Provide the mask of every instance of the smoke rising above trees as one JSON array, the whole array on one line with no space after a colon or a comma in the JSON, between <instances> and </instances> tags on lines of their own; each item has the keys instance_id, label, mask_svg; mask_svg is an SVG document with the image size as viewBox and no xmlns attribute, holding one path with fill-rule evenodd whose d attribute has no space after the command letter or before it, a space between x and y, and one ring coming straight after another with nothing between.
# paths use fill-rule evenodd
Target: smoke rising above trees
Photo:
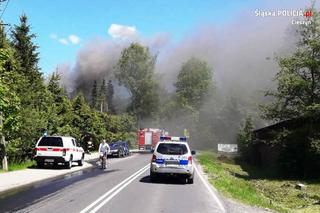
<instances>
[{"instance_id":1,"label":"smoke rising above trees","mask_svg":"<svg viewBox=\"0 0 320 213\"><path fill-rule=\"evenodd\" d=\"M176 90L175 84L182 65L192 57L198 58L206 62L214 71L213 77L216 89L214 97L204 101L199 110L200 116L204 124L203 129L207 128L207 132L223 132L223 127L233 126L234 130L227 131L226 135L214 136L218 142L230 141L230 138L235 138L239 125L249 112L252 116L256 126L266 125L266 121L258 119L257 104L264 102L263 91L267 88L274 88L275 84L272 80L279 68L277 64L273 59L279 56L284 56L292 52L298 37L295 32L295 26L291 25L291 17L275 18L259 18L254 16L254 10L248 10L238 15L238 19L232 20L219 27L212 24L199 25L190 30L178 41L171 39L167 33L158 34L150 38L145 38L141 34L133 40L109 40L101 38L90 41L79 51L75 68L60 70L68 76L71 72L73 77L71 81L65 81L75 94L81 90L90 99L90 92L94 80L102 81L102 79L113 81L114 89L114 106L123 110L130 104L130 93L126 88L120 85L115 75L115 67L124 49L129 47L131 42L137 42L143 46L149 47L151 54L158 56L155 65L155 76L158 83L161 103L173 97ZM163 123L169 126L176 126L183 121L182 115L177 116L176 123ZM306 3L292 2L292 8L304 8ZM266 8L276 8L281 4L271 3Z\"/></svg>"}]
</instances>

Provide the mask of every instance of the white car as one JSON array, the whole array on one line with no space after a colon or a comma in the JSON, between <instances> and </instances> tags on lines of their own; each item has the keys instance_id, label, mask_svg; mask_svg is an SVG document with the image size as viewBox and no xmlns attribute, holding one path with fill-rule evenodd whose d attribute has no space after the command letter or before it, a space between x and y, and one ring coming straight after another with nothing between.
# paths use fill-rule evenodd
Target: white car
<instances>
[{"instance_id":1,"label":"white car","mask_svg":"<svg viewBox=\"0 0 320 213\"><path fill-rule=\"evenodd\" d=\"M187 182L191 184L193 183L194 175L193 159L192 155L194 155L196 151L190 151L189 145L186 141L186 138L182 137L174 137L167 136L159 138L161 139L156 146L154 150L151 162L150 171L150 177L152 182L156 180L158 176L163 175L167 175L182 176L186 178Z\"/></svg>"},{"instance_id":2,"label":"white car","mask_svg":"<svg viewBox=\"0 0 320 213\"><path fill-rule=\"evenodd\" d=\"M82 147L78 144L75 139L71 137L57 136L44 136L39 139L36 145L36 154L34 158L36 161L39 168L43 167L45 163L49 164L50 163L54 165L58 165L60 163L64 164L66 168L70 169L73 162L78 162L78 166L82 166L84 161L84 151Z\"/></svg>"}]
</instances>

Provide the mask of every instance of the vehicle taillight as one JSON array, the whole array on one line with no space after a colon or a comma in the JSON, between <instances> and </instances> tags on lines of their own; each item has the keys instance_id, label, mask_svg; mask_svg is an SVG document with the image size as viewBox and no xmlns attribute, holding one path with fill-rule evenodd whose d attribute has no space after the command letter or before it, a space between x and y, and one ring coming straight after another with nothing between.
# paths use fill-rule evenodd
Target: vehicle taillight
<instances>
[{"instance_id":1,"label":"vehicle taillight","mask_svg":"<svg viewBox=\"0 0 320 213\"><path fill-rule=\"evenodd\" d=\"M70 150L69 148L63 148L62 151L64 153L62 153L64 157L66 154L66 152Z\"/></svg>"},{"instance_id":2,"label":"vehicle taillight","mask_svg":"<svg viewBox=\"0 0 320 213\"><path fill-rule=\"evenodd\" d=\"M41 148L37 147L39 148L35 148L36 151L47 151L47 148Z\"/></svg>"},{"instance_id":3,"label":"vehicle taillight","mask_svg":"<svg viewBox=\"0 0 320 213\"><path fill-rule=\"evenodd\" d=\"M189 156L188 159L188 163L191 164L192 164L192 156Z\"/></svg>"},{"instance_id":4,"label":"vehicle taillight","mask_svg":"<svg viewBox=\"0 0 320 213\"><path fill-rule=\"evenodd\" d=\"M154 162L156 162L156 155L153 154L152 159L151 161Z\"/></svg>"}]
</instances>

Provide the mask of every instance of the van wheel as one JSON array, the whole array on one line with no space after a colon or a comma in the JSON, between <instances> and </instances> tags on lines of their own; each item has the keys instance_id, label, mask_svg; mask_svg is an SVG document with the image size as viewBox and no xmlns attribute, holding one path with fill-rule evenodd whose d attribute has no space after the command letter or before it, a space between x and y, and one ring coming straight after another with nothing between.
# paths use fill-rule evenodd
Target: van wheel
<instances>
[{"instance_id":1,"label":"van wheel","mask_svg":"<svg viewBox=\"0 0 320 213\"><path fill-rule=\"evenodd\" d=\"M188 178L187 181L188 184L193 184L194 182L194 178L192 177L190 178Z\"/></svg>"},{"instance_id":2,"label":"van wheel","mask_svg":"<svg viewBox=\"0 0 320 213\"><path fill-rule=\"evenodd\" d=\"M67 169L71 169L73 160L72 156L71 155L69 161L65 163Z\"/></svg>"},{"instance_id":3,"label":"van wheel","mask_svg":"<svg viewBox=\"0 0 320 213\"><path fill-rule=\"evenodd\" d=\"M78 161L78 165L81 166L83 166L84 160L84 156L83 154L81 160Z\"/></svg>"}]
</instances>

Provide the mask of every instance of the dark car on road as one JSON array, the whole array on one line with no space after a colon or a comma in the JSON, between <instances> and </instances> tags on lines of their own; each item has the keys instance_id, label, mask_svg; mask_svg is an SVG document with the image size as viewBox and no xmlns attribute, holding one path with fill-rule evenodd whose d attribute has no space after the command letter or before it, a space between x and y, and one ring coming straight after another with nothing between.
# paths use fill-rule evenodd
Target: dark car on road
<instances>
[{"instance_id":1,"label":"dark car on road","mask_svg":"<svg viewBox=\"0 0 320 213\"><path fill-rule=\"evenodd\" d=\"M130 155L130 151L128 142L126 141L122 141L119 143L121 143L124 149L124 152L125 156L129 156Z\"/></svg>"},{"instance_id":2,"label":"dark car on road","mask_svg":"<svg viewBox=\"0 0 320 213\"><path fill-rule=\"evenodd\" d=\"M110 148L110 153L107 155L111 156L124 157L128 155L129 155L129 147L127 142L123 141L116 141L118 142L113 142L109 144Z\"/></svg>"}]
</instances>

